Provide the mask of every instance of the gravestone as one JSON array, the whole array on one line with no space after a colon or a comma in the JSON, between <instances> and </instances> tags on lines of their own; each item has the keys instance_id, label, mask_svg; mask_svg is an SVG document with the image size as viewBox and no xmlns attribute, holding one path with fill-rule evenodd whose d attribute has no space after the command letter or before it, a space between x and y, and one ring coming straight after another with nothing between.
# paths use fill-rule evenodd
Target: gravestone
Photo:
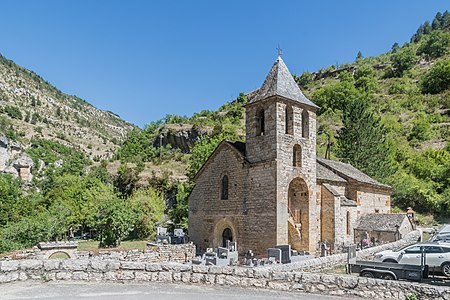
<instances>
[{"instance_id":1,"label":"gravestone","mask_svg":"<svg viewBox=\"0 0 450 300\"><path fill-rule=\"evenodd\" d=\"M278 245L274 247L281 250L281 263L285 264L291 262L291 245Z\"/></svg>"},{"instance_id":2,"label":"gravestone","mask_svg":"<svg viewBox=\"0 0 450 300\"><path fill-rule=\"evenodd\" d=\"M268 260L275 263L281 263L282 257L282 250L278 248L268 248Z\"/></svg>"}]
</instances>

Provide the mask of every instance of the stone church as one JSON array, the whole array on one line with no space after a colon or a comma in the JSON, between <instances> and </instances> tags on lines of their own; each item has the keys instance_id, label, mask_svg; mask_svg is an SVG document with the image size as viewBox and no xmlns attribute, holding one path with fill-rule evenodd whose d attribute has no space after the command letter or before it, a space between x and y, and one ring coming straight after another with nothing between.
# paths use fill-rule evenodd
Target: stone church
<instances>
[{"instance_id":1,"label":"stone church","mask_svg":"<svg viewBox=\"0 0 450 300\"><path fill-rule=\"evenodd\" d=\"M240 254L250 249L258 255L265 255L268 247L290 243L293 249L315 252L322 241L336 249L354 241L354 227L359 216L369 213L390 213L390 197L391 187L380 183L348 164L316 157L317 106L304 96L282 59L278 57L262 85L246 105L246 143L223 140L199 171L195 178L196 185L189 197L189 235L200 253L210 247L225 246L227 240L236 241Z\"/></svg>"}]
</instances>

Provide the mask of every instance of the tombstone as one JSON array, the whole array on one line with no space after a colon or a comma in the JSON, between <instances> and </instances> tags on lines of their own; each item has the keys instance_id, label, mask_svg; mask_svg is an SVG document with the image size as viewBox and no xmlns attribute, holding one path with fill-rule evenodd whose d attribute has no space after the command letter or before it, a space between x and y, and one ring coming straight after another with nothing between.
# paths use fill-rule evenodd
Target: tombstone
<instances>
[{"instance_id":1,"label":"tombstone","mask_svg":"<svg viewBox=\"0 0 450 300\"><path fill-rule=\"evenodd\" d=\"M274 247L281 250L281 263L285 264L291 262L291 245L278 245Z\"/></svg>"},{"instance_id":2,"label":"tombstone","mask_svg":"<svg viewBox=\"0 0 450 300\"><path fill-rule=\"evenodd\" d=\"M167 228L163 227L157 227L157 235L160 236L167 236Z\"/></svg>"},{"instance_id":3,"label":"tombstone","mask_svg":"<svg viewBox=\"0 0 450 300\"><path fill-rule=\"evenodd\" d=\"M349 245L348 248L347 263L350 264L356 264L356 246L354 243L353 245Z\"/></svg>"},{"instance_id":4,"label":"tombstone","mask_svg":"<svg viewBox=\"0 0 450 300\"><path fill-rule=\"evenodd\" d=\"M238 251L237 246L237 242L233 241L227 240L227 249L230 251L236 251L236 252Z\"/></svg>"},{"instance_id":5,"label":"tombstone","mask_svg":"<svg viewBox=\"0 0 450 300\"><path fill-rule=\"evenodd\" d=\"M182 230L184 229L174 229L174 236L179 237L184 237L185 235L184 231Z\"/></svg>"},{"instance_id":6,"label":"tombstone","mask_svg":"<svg viewBox=\"0 0 450 300\"><path fill-rule=\"evenodd\" d=\"M274 263L281 263L282 257L282 250L278 248L268 248L267 252L268 254L268 260Z\"/></svg>"},{"instance_id":7,"label":"tombstone","mask_svg":"<svg viewBox=\"0 0 450 300\"><path fill-rule=\"evenodd\" d=\"M227 254L227 256L229 260L229 265L234 265L237 261L238 263L238 253L237 242L231 241L227 241L228 256Z\"/></svg>"}]
</instances>

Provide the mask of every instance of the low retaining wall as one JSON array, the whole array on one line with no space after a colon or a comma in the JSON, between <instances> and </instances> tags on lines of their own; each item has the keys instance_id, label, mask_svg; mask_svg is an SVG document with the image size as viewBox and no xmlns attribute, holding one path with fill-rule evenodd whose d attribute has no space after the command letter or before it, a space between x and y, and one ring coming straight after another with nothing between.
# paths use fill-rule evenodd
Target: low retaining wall
<instances>
[{"instance_id":1,"label":"low retaining wall","mask_svg":"<svg viewBox=\"0 0 450 300\"><path fill-rule=\"evenodd\" d=\"M347 260L347 254L345 253L343 254L338 254L332 255L325 257L316 258L308 260L296 262L290 264L276 265L271 266L270 268L275 270L284 271L320 271L326 269L330 269L334 267L339 265L346 264ZM375 253L386 250L391 249L396 249L404 247L414 243L420 238L421 234L419 231L414 231L409 233L402 239L398 241L373 247L362 250L357 252L357 259L362 260L372 258Z\"/></svg>"},{"instance_id":2,"label":"low retaining wall","mask_svg":"<svg viewBox=\"0 0 450 300\"><path fill-rule=\"evenodd\" d=\"M32 249L28 249L20 251L14 253L14 255L3 258L3 260L18 259L48 259L50 255L56 252L60 252L67 253L71 258L100 260L111 259L122 261L158 262L185 262L190 261L195 258L196 248L194 244L190 243L188 244L180 244L176 245L166 244L151 246L144 250L137 250L139 249L125 251L115 250L83 251L79 251L72 249L58 249L42 250L36 247Z\"/></svg>"},{"instance_id":3,"label":"low retaining wall","mask_svg":"<svg viewBox=\"0 0 450 300\"><path fill-rule=\"evenodd\" d=\"M45 281L66 280L87 281L91 282L102 281L121 281L125 283L129 281L179 283L265 288L276 290L343 296L354 296L377 299L405 299L406 295L414 294L421 300L439 300L450 299L450 288L433 286L409 282L391 281L344 275L323 274L272 270L264 267L251 268L239 267L228 267L193 265L174 263L145 263L108 260L68 259L66 260L17 260L0 262L0 283L28 280L41 280Z\"/></svg>"}]
</instances>

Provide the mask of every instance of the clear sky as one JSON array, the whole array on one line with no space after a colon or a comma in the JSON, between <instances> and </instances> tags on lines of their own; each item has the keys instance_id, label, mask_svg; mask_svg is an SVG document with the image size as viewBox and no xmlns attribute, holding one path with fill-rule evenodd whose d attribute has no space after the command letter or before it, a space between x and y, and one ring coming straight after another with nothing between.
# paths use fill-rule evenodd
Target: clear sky
<instances>
[{"instance_id":1,"label":"clear sky","mask_svg":"<svg viewBox=\"0 0 450 300\"><path fill-rule=\"evenodd\" d=\"M242 92L249 92L259 87L277 56L276 48L279 43L284 51L283 58L292 73L299 74L305 71L316 71L331 64L353 62L359 50L366 57L387 52L396 41L400 44L408 41L419 25L435 16L436 12L450 9L449 0L388 0L366 1L362 0L234 1L197 1L193 0L151 1L76 0L71 1L49 0L0 0L0 53L24 67L33 70L65 93L77 95L99 108L117 113L124 119L140 126L164 117L167 114L190 115L203 109L216 109Z\"/></svg>"}]
</instances>

